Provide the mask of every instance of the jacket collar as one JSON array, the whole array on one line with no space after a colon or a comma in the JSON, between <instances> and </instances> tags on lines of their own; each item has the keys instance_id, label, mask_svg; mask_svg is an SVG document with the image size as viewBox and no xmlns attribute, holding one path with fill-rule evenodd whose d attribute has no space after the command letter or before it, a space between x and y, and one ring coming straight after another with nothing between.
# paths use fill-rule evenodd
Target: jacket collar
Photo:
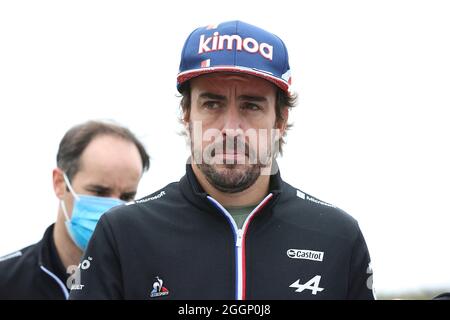
<instances>
[{"instance_id":1,"label":"jacket collar","mask_svg":"<svg viewBox=\"0 0 450 320\"><path fill-rule=\"evenodd\" d=\"M38 244L37 246L38 252L38 260L39 266L43 266L47 268L51 268L51 258L50 251L52 248L53 236L54 224L51 224L46 230L41 240Z\"/></svg>"},{"instance_id":2,"label":"jacket collar","mask_svg":"<svg viewBox=\"0 0 450 320\"><path fill-rule=\"evenodd\" d=\"M41 241L37 243L36 247L38 258L38 265L42 272L59 286L62 296L67 300L69 296L69 292L65 284L67 280L68 276L65 272L64 267L59 257L53 237L54 224L53 224L47 228Z\"/></svg>"},{"instance_id":3,"label":"jacket collar","mask_svg":"<svg viewBox=\"0 0 450 320\"><path fill-rule=\"evenodd\" d=\"M39 267L43 267L59 277L63 277L63 281L67 276L62 263L57 252L53 237L54 224L51 224L46 230L42 239L37 246L38 257L38 261Z\"/></svg>"}]
</instances>

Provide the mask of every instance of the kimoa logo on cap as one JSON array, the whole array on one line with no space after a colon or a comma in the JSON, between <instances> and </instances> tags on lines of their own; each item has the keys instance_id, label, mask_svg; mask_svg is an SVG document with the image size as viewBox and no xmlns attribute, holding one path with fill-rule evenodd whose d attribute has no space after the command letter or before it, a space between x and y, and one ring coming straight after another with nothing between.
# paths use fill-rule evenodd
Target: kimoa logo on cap
<instances>
[{"instance_id":1,"label":"kimoa logo on cap","mask_svg":"<svg viewBox=\"0 0 450 320\"><path fill-rule=\"evenodd\" d=\"M198 54L213 51L218 51L226 49L229 50L233 50L235 45L236 50L240 51L244 50L250 53L258 53L265 58L272 61L273 57L273 46L263 42L261 44L256 40L250 37L242 39L242 37L238 35L220 35L219 32L214 32L213 36L207 38L203 33L200 37L199 47Z\"/></svg>"}]
</instances>

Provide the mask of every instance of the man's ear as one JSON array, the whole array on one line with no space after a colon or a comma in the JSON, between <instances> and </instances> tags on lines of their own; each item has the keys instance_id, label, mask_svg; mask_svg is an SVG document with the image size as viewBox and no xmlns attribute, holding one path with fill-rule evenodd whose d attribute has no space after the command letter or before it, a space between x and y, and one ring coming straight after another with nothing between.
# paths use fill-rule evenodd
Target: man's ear
<instances>
[{"instance_id":1,"label":"man's ear","mask_svg":"<svg viewBox=\"0 0 450 320\"><path fill-rule=\"evenodd\" d=\"M186 126L184 127L188 128L189 123L190 119L190 110L186 110L184 111L183 112L183 116L182 120L184 125Z\"/></svg>"},{"instance_id":2,"label":"man's ear","mask_svg":"<svg viewBox=\"0 0 450 320\"><path fill-rule=\"evenodd\" d=\"M189 138L190 136L190 131L191 127L190 120L190 110L184 110L183 112L182 123L184 127L186 133Z\"/></svg>"},{"instance_id":3,"label":"man's ear","mask_svg":"<svg viewBox=\"0 0 450 320\"><path fill-rule=\"evenodd\" d=\"M55 194L56 195L58 199L62 199L64 197L66 190L66 184L63 177L63 172L60 168L57 168L53 169L52 174L53 187Z\"/></svg>"},{"instance_id":4,"label":"man's ear","mask_svg":"<svg viewBox=\"0 0 450 320\"><path fill-rule=\"evenodd\" d=\"M284 107L281 109L281 113L282 119L279 119L277 125L277 129L281 130L280 131L280 136L282 137L284 134L286 130L289 116L289 109L288 107Z\"/></svg>"}]
</instances>

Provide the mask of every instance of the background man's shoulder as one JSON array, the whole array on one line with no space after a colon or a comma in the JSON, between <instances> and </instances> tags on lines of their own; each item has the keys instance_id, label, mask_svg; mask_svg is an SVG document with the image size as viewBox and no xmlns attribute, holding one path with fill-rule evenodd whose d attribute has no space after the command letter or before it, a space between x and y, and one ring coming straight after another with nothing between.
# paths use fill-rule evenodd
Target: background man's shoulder
<instances>
[{"instance_id":1,"label":"background man's shoulder","mask_svg":"<svg viewBox=\"0 0 450 320\"><path fill-rule=\"evenodd\" d=\"M35 244L22 249L0 257L0 299L8 298L15 287L36 272L39 267L38 262L37 244Z\"/></svg>"},{"instance_id":2,"label":"background man's shoulder","mask_svg":"<svg viewBox=\"0 0 450 320\"><path fill-rule=\"evenodd\" d=\"M174 182L169 184L163 188L156 191L144 197L113 208L104 215L109 222L114 224L119 223L123 223L132 220L139 220L145 217L149 217L152 213L161 212L175 203L180 201L181 193L180 195L178 182Z\"/></svg>"}]
</instances>

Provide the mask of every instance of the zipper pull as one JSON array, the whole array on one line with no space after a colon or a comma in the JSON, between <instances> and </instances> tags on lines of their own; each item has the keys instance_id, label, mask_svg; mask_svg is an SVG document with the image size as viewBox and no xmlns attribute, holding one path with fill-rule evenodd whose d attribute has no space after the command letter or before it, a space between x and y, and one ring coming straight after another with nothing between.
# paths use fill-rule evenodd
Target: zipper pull
<instances>
[{"instance_id":1,"label":"zipper pull","mask_svg":"<svg viewBox=\"0 0 450 320\"><path fill-rule=\"evenodd\" d=\"M236 245L237 247L241 247L242 246L243 236L243 231L242 229L238 229L237 232Z\"/></svg>"}]
</instances>

